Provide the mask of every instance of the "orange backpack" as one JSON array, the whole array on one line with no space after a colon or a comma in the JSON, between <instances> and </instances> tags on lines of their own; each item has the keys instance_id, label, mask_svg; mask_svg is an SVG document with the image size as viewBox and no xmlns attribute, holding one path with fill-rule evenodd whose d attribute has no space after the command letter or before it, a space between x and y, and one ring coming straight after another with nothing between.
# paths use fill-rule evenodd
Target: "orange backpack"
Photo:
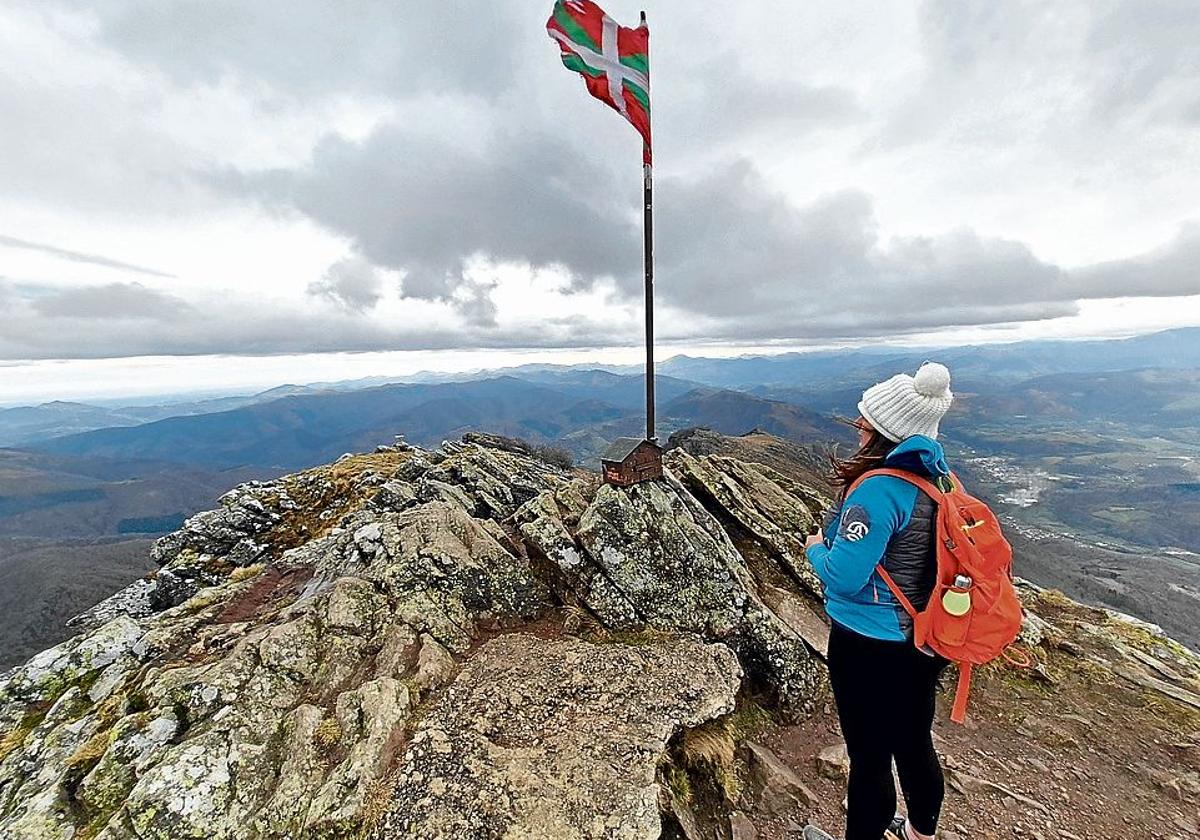
<instances>
[{"instance_id":1,"label":"orange backpack","mask_svg":"<svg viewBox=\"0 0 1200 840\"><path fill-rule=\"evenodd\" d=\"M918 612L881 564L875 568L902 607L913 618L915 646L928 649L959 665L959 682L950 719L961 724L965 719L973 665L984 664L1004 654L1021 631L1023 612L1012 579L1012 549L1002 533L998 519L988 506L963 490L956 475L951 474L948 491L908 471L884 468L865 473L854 485L873 475L889 475L910 483L928 495L937 505L935 528L937 567L936 583L926 609ZM971 579L968 589L954 586L960 574Z\"/></svg>"}]
</instances>

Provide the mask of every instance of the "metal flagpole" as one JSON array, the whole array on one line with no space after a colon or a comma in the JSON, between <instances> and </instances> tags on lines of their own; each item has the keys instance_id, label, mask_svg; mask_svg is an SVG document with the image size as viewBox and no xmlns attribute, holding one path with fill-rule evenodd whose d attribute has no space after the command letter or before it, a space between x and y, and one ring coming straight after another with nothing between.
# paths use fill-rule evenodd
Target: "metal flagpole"
<instances>
[{"instance_id":1,"label":"metal flagpole","mask_svg":"<svg viewBox=\"0 0 1200 840\"><path fill-rule=\"evenodd\" d=\"M652 202L652 167L650 163L644 163L644 259L645 281L645 333L646 355L646 438L652 442L657 442L655 431L655 380L654 357L653 296L653 225ZM646 13L641 11L641 23L644 27L647 23ZM649 48L647 44L647 76L649 76Z\"/></svg>"}]
</instances>

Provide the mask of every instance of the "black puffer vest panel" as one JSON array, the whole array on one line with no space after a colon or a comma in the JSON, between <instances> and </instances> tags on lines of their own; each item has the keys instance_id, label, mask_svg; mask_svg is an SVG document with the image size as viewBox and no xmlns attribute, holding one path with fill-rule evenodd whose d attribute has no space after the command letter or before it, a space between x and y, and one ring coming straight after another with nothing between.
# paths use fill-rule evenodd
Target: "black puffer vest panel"
<instances>
[{"instance_id":1,"label":"black puffer vest panel","mask_svg":"<svg viewBox=\"0 0 1200 840\"><path fill-rule=\"evenodd\" d=\"M937 505L924 491L918 490L910 520L904 528L891 537L881 563L900 589L911 602L916 610L921 611L927 606L935 584L937 572L935 534ZM911 617L901 609L901 625L907 634L911 635L912 629Z\"/></svg>"}]
</instances>

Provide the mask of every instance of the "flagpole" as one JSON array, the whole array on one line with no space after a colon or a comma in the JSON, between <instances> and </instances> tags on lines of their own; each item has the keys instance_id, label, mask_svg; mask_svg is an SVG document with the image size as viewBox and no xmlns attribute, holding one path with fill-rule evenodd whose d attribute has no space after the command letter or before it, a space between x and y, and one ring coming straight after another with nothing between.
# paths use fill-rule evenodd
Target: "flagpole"
<instances>
[{"instance_id":1,"label":"flagpole","mask_svg":"<svg viewBox=\"0 0 1200 840\"><path fill-rule=\"evenodd\" d=\"M646 161L643 166L644 186L644 247L645 303L646 385L646 437L648 441L657 442L655 431L655 387L653 297L653 260L652 165ZM647 26L646 12L641 11L641 26ZM647 66L649 62L649 50L647 46Z\"/></svg>"}]
</instances>

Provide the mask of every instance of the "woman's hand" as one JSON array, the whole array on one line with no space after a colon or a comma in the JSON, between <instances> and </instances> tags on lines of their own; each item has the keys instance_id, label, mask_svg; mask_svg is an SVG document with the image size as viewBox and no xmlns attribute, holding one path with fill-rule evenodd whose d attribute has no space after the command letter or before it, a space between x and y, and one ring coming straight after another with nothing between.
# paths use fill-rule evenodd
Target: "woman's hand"
<instances>
[{"instance_id":1,"label":"woman's hand","mask_svg":"<svg viewBox=\"0 0 1200 840\"><path fill-rule=\"evenodd\" d=\"M824 544L824 535L822 529L819 528L815 534L809 536L806 541L804 547L806 550L813 545Z\"/></svg>"}]
</instances>

